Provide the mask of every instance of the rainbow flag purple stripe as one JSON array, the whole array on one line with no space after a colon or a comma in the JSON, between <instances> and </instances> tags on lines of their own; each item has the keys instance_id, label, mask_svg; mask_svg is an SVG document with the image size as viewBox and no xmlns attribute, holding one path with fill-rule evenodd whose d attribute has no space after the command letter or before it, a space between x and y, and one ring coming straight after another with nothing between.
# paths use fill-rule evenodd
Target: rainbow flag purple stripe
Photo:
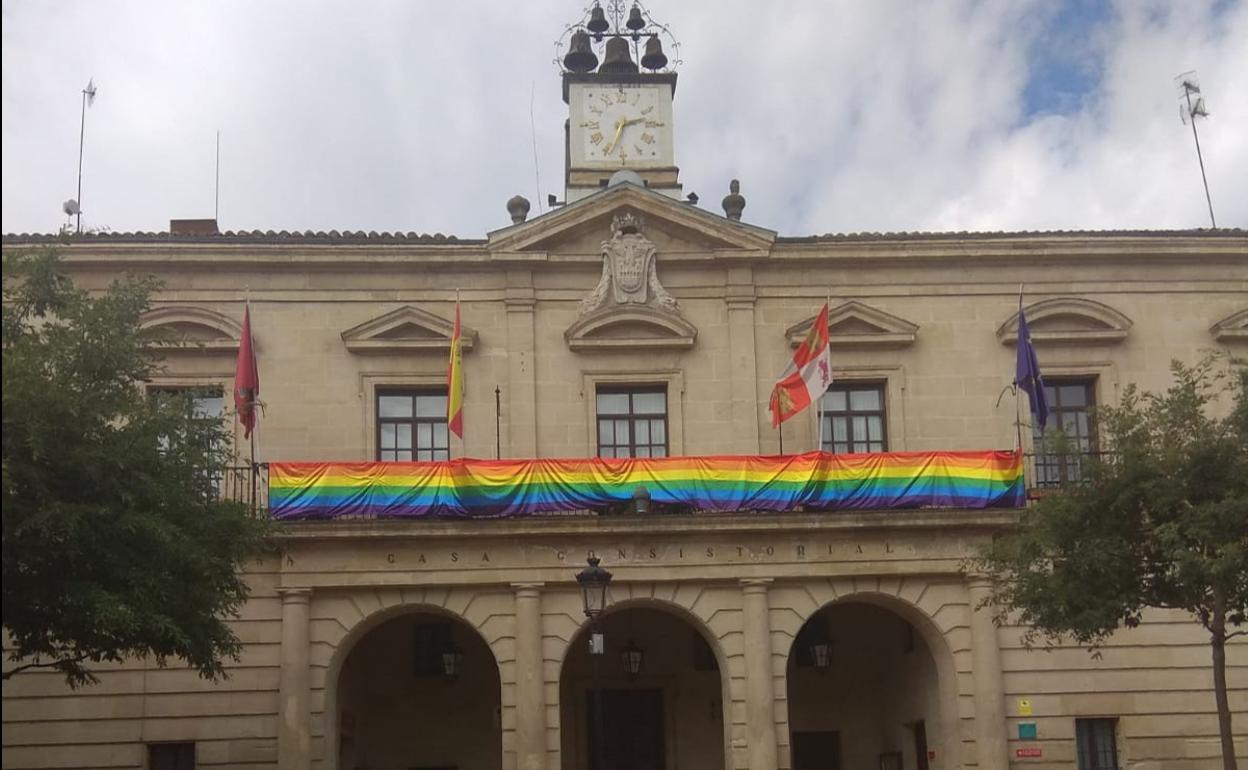
<instances>
[{"instance_id":1,"label":"rainbow flag purple stripe","mask_svg":"<svg viewBox=\"0 0 1248 770\"><path fill-rule=\"evenodd\" d=\"M686 505L695 509L721 511L861 510L930 507L982 509L1020 507L1024 501L1021 454L1010 451L956 451L952 452L904 452L840 455L818 452L784 456L706 456L651 459L568 459L486 460L465 459L442 462L291 462L270 464L269 499L271 516L280 519L329 519L347 516L390 518L491 518L601 508L629 501L639 487L645 487L654 502Z\"/></svg>"}]
</instances>

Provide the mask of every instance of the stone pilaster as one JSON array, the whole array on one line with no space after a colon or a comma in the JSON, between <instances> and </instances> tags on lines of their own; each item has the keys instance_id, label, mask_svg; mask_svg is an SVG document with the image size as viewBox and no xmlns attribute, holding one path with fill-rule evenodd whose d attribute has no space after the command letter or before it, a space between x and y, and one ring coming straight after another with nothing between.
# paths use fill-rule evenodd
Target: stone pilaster
<instances>
[{"instance_id":1,"label":"stone pilaster","mask_svg":"<svg viewBox=\"0 0 1248 770\"><path fill-rule=\"evenodd\" d=\"M756 454L760 451L757 376L755 350L755 293L751 268L734 268L729 271L726 299L729 337L731 417L732 422L733 450L742 454Z\"/></svg>"},{"instance_id":2,"label":"stone pilaster","mask_svg":"<svg viewBox=\"0 0 1248 770\"><path fill-rule=\"evenodd\" d=\"M777 770L778 755L773 682L768 588L771 579L745 579L741 581L743 594L744 658L746 670L746 712L748 767L752 770Z\"/></svg>"},{"instance_id":3,"label":"stone pilaster","mask_svg":"<svg viewBox=\"0 0 1248 770\"><path fill-rule=\"evenodd\" d=\"M282 623L281 628L278 719L278 770L308 770L311 764L310 717L309 623L311 589L278 589L282 602Z\"/></svg>"},{"instance_id":4,"label":"stone pilaster","mask_svg":"<svg viewBox=\"0 0 1248 770\"><path fill-rule=\"evenodd\" d=\"M990 581L980 576L972 576L967 584L971 608L972 658L975 710L975 723L978 767L982 770L1008 770L1008 755L1001 659L996 627L993 622L991 609L979 605L992 594L992 586Z\"/></svg>"},{"instance_id":5,"label":"stone pilaster","mask_svg":"<svg viewBox=\"0 0 1248 770\"><path fill-rule=\"evenodd\" d=\"M546 717L544 664L542 649L541 608L541 583L514 583L515 598L516 744L518 756L517 770L543 770L546 766Z\"/></svg>"},{"instance_id":6,"label":"stone pilaster","mask_svg":"<svg viewBox=\"0 0 1248 770\"><path fill-rule=\"evenodd\" d=\"M511 458L537 457L537 410L535 343L535 309L536 303L531 270L508 270L504 301L506 316L508 374L507 410L504 421L507 439L504 452Z\"/></svg>"}]
</instances>

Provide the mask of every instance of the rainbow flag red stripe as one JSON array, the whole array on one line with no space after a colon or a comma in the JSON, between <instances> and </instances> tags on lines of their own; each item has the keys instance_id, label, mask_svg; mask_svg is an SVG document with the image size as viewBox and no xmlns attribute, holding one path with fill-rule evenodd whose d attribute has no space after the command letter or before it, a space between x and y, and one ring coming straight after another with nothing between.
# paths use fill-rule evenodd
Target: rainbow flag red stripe
<instances>
[{"instance_id":1,"label":"rainbow flag red stripe","mask_svg":"<svg viewBox=\"0 0 1248 770\"><path fill-rule=\"evenodd\" d=\"M269 497L271 516L281 519L319 519L355 516L390 518L451 518L516 517L539 513L602 508L631 500L638 487L645 487L654 502L685 505L694 509L720 511L782 511L937 507L981 509L1022 506L1024 499L1021 455L1011 451L905 452L842 455L817 452L785 456L710 456L651 459L608 459L454 460L447 462L295 462L270 464Z\"/></svg>"}]
</instances>

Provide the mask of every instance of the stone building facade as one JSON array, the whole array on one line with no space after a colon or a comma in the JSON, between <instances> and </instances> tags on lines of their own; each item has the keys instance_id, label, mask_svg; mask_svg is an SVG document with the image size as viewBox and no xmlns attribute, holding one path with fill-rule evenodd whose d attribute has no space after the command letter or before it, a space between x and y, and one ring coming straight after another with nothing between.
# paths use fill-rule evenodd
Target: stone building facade
<instances>
[{"instance_id":1,"label":"stone building facade","mask_svg":"<svg viewBox=\"0 0 1248 770\"><path fill-rule=\"evenodd\" d=\"M281 554L247 569L253 595L233 625L245 646L226 681L210 685L176 664L160 670L137 661L99 669L99 685L69 691L55 674L30 672L5 683L2 762L6 768L464 768L554 770L595 767L594 710L601 709L609 767L665 767L671 770L851 768L1208 768L1219 762L1209 649L1201 628L1181 613L1150 611L1141 627L1115 634L1098 659L1079 649L1025 650L1019 627L997 627L979 606L991 587L963 570L964 559L1015 516L1011 510L914 509L853 512L569 515L478 521L345 519L287 524ZM1248 355L1248 235L1240 231L832 235L790 238L649 189L643 167L542 216L519 220L478 239L393 234L172 232L78 236L61 249L76 282L99 289L122 270L156 273L164 283L147 322L175 329L188 343L165 351L166 369L149 387L231 389L246 288L262 382L259 461L583 457L601 454L754 455L829 450L1013 449L1017 438L1014 400L998 398L1012 379L1019 285L1060 421L1095 447L1088 406L1115 403L1126 384L1164 388L1170 359L1193 360L1208 348ZM771 385L827 300L834 376L821 432L813 411L773 430L766 407ZM575 575L592 553L614 573L596 676ZM465 440L448 435L445 423L446 363L457 294L464 324ZM1228 673L1241 753L1248 754L1248 644L1228 645ZM1042 461L1028 466L1030 484L1053 479ZM34 245L50 237L12 235L5 248ZM625 670L621 652L642 651L639 672Z\"/></svg>"}]
</instances>

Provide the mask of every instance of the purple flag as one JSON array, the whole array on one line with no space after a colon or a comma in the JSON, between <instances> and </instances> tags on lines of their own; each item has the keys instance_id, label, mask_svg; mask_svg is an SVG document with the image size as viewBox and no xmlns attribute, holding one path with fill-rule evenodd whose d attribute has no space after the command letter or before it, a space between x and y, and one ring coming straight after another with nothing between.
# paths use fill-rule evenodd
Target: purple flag
<instances>
[{"instance_id":1,"label":"purple flag","mask_svg":"<svg viewBox=\"0 0 1248 770\"><path fill-rule=\"evenodd\" d=\"M1035 418L1037 427L1042 431L1047 421L1049 410L1044 384L1040 371L1036 354L1024 313L1020 303L1018 322L1017 357L1015 385L1028 394L1031 412Z\"/></svg>"}]
</instances>

